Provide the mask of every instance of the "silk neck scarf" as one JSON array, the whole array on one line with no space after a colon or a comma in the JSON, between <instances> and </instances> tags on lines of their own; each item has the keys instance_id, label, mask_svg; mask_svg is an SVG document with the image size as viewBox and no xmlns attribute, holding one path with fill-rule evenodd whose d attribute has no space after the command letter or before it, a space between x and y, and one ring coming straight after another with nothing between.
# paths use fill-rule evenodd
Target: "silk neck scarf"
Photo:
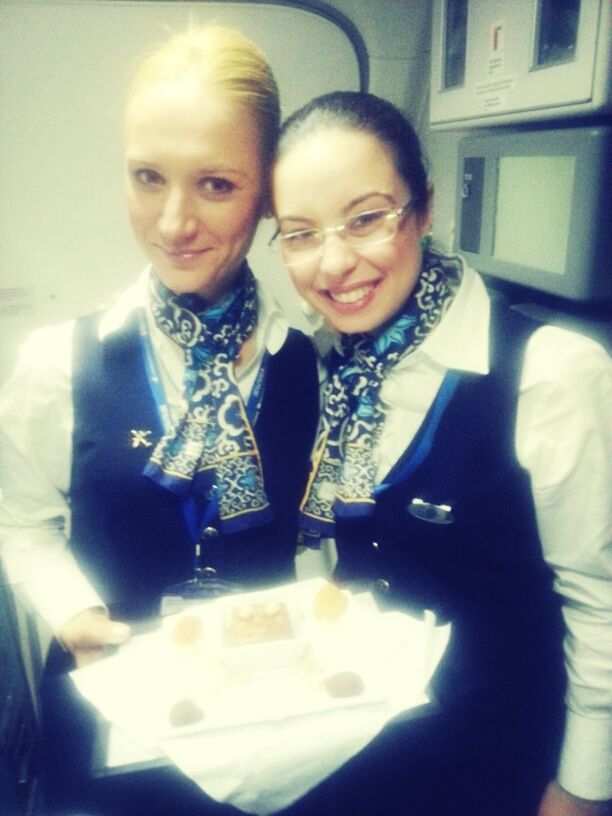
<instances>
[{"instance_id":1,"label":"silk neck scarf","mask_svg":"<svg viewBox=\"0 0 612 816\"><path fill-rule=\"evenodd\" d=\"M264 488L262 468L255 438L234 376L233 365L243 344L252 333L257 323L257 296L254 276L245 263L240 284L217 303L209 307L197 294L174 294L153 274L150 281L151 306L156 325L185 352L185 367L181 411L176 423L159 441L144 470L146 475L167 489L182 495L190 494L217 502L221 529L228 533L264 523L271 518L271 510Z\"/></svg>"},{"instance_id":2,"label":"silk neck scarf","mask_svg":"<svg viewBox=\"0 0 612 816\"><path fill-rule=\"evenodd\" d=\"M332 351L309 483L301 507L300 526L304 543L316 546L319 538L333 535L335 518L361 518L370 516L374 512L375 500L372 494L376 475L374 452L384 424L385 410L380 398L380 390L386 374L402 357L417 348L440 321L453 298L461 277L461 261L428 249L424 254L421 272L411 295L398 314L375 335L367 334L341 335L341 349Z\"/></svg>"}]
</instances>

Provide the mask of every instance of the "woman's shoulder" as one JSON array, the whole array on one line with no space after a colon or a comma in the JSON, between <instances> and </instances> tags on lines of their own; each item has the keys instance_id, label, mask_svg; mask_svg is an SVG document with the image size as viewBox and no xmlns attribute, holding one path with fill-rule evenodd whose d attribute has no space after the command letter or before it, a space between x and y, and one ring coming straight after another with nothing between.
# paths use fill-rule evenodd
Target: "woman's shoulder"
<instances>
[{"instance_id":1,"label":"woman's shoulder","mask_svg":"<svg viewBox=\"0 0 612 816\"><path fill-rule=\"evenodd\" d=\"M545 368L552 376L562 374L570 364L598 368L602 366L607 367L611 362L609 354L599 341L581 332L561 326L550 324L545 324L537 328L530 337L525 350L525 369L529 366L533 368Z\"/></svg>"},{"instance_id":2,"label":"woman's shoulder","mask_svg":"<svg viewBox=\"0 0 612 816\"><path fill-rule=\"evenodd\" d=\"M127 298L124 292L110 303L80 316L37 327L31 330L18 345L14 365L7 384L17 382L24 387L29 385L38 389L63 384L70 381L74 356L74 348L77 324L81 321L90 321L91 325L100 338L115 333L126 321L126 316L134 307L133 297Z\"/></svg>"},{"instance_id":3,"label":"woman's shoulder","mask_svg":"<svg viewBox=\"0 0 612 816\"><path fill-rule=\"evenodd\" d=\"M65 322L34 329L20 345L12 372L0 390L0 416L7 427L10 423L14 429L21 422L36 423L53 414L56 409L60 409L60 414L69 403L72 388L71 381L72 341L74 326L74 319Z\"/></svg>"},{"instance_id":4,"label":"woman's shoulder","mask_svg":"<svg viewBox=\"0 0 612 816\"><path fill-rule=\"evenodd\" d=\"M521 380L521 388L526 389L539 383L556 384L570 388L585 384L593 378L609 378L612 372L612 361L607 351L597 340L585 334L559 325L546 324L537 328L531 335L526 345Z\"/></svg>"},{"instance_id":5,"label":"woman's shoulder","mask_svg":"<svg viewBox=\"0 0 612 816\"><path fill-rule=\"evenodd\" d=\"M72 355L72 343L74 332L75 320L71 319L62 322L35 328L23 341L18 349L14 373L23 376L35 376L45 380L55 375L68 375L70 371Z\"/></svg>"}]
</instances>

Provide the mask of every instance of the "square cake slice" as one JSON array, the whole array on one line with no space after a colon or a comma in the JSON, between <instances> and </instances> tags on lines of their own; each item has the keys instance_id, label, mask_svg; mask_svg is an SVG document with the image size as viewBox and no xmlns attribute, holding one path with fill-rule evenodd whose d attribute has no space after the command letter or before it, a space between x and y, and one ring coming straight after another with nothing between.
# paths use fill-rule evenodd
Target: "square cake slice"
<instances>
[{"instance_id":1,"label":"square cake slice","mask_svg":"<svg viewBox=\"0 0 612 816\"><path fill-rule=\"evenodd\" d=\"M227 646L240 646L286 640L295 637L288 610L284 602L266 601L264 602L246 602L234 607L231 611L225 623L224 630L224 641Z\"/></svg>"}]
</instances>

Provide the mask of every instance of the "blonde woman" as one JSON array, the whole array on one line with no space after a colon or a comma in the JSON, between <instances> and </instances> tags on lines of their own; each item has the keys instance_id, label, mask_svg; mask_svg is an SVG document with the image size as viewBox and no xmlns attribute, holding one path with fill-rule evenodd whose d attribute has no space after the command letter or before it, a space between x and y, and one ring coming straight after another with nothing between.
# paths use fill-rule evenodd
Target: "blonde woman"
<instances>
[{"instance_id":1,"label":"blonde woman","mask_svg":"<svg viewBox=\"0 0 612 816\"><path fill-rule=\"evenodd\" d=\"M209 25L177 35L143 59L135 73L126 103L124 128L126 197L133 231L150 265L108 311L35 332L26 343L0 401L4 501L0 512L4 561L9 579L26 594L63 644L51 648L43 694L47 813L185 813L187 807L212 809L210 801L170 771L135 777L143 783L89 784L92 724L88 710L71 695L64 671L89 662L130 637L130 623L158 613L165 588L198 576L212 594L289 580L293 577L298 499L304 486L316 420L317 378L311 344L291 329L257 283L245 259L259 219L268 208L268 172L280 119L276 84L266 60L254 44L232 29Z\"/></svg>"}]
</instances>

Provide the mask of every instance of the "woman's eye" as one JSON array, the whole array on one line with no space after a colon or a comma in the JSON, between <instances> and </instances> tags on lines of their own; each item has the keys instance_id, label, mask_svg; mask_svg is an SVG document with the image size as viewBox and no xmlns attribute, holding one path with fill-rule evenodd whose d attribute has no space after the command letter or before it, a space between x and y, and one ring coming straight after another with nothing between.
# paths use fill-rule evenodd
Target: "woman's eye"
<instances>
[{"instance_id":1,"label":"woman's eye","mask_svg":"<svg viewBox=\"0 0 612 816\"><path fill-rule=\"evenodd\" d=\"M319 242L319 237L320 233L316 230L305 230L297 231L279 235L284 249L294 250L307 249L317 245Z\"/></svg>"},{"instance_id":2,"label":"woman's eye","mask_svg":"<svg viewBox=\"0 0 612 816\"><path fill-rule=\"evenodd\" d=\"M347 223L348 231L358 233L370 230L376 229L379 225L383 223L388 211L385 209L379 209L361 213L351 217Z\"/></svg>"},{"instance_id":3,"label":"woman's eye","mask_svg":"<svg viewBox=\"0 0 612 816\"><path fill-rule=\"evenodd\" d=\"M232 182L224 178L212 177L205 177L198 182L198 186L201 191L208 194L221 195L232 192L235 186Z\"/></svg>"},{"instance_id":4,"label":"woman's eye","mask_svg":"<svg viewBox=\"0 0 612 816\"><path fill-rule=\"evenodd\" d=\"M158 185L163 183L163 177L156 171L149 168L141 168L133 171L133 176L138 183L145 186L154 185Z\"/></svg>"}]
</instances>

